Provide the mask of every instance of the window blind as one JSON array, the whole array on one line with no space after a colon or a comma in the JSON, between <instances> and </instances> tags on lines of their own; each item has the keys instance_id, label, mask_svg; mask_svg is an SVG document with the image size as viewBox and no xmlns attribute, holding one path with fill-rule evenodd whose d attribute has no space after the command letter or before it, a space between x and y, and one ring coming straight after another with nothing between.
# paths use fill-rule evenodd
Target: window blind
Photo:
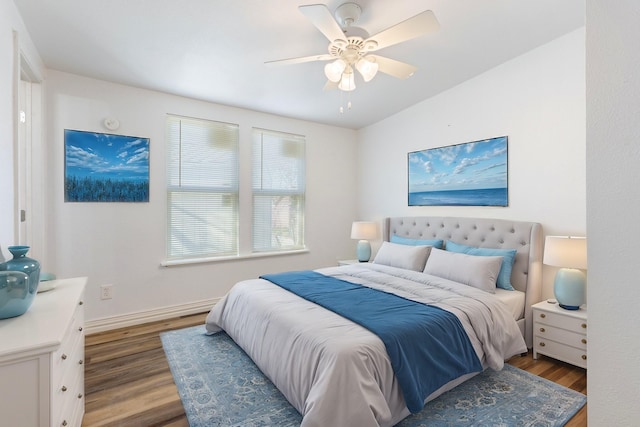
<instances>
[{"instance_id":1,"label":"window blind","mask_svg":"<svg viewBox=\"0 0 640 427\"><path fill-rule=\"evenodd\" d=\"M252 239L254 252L279 251L301 249L305 247L304 234L305 190L305 138L301 136L253 128L252 171L253 231Z\"/></svg>"},{"instance_id":2,"label":"window blind","mask_svg":"<svg viewBox=\"0 0 640 427\"><path fill-rule=\"evenodd\" d=\"M168 233L167 254L170 259L234 255L238 254L238 187L239 176L238 157L239 125L212 121L174 116L168 116L167 123L167 177Z\"/></svg>"}]
</instances>

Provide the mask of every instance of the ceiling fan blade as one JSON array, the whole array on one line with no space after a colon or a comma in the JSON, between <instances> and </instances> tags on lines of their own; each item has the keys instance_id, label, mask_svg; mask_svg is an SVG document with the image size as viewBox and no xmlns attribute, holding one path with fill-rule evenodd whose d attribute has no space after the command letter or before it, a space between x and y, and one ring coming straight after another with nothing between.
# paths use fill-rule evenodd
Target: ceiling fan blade
<instances>
[{"instance_id":1,"label":"ceiling fan blade","mask_svg":"<svg viewBox=\"0 0 640 427\"><path fill-rule=\"evenodd\" d=\"M409 40L427 33L439 30L439 24L435 16L432 11L427 10L382 31L370 37L365 41L365 45L372 40L376 42L371 44L370 52Z\"/></svg>"},{"instance_id":2,"label":"ceiling fan blade","mask_svg":"<svg viewBox=\"0 0 640 427\"><path fill-rule=\"evenodd\" d=\"M384 73L401 79L405 79L409 77L414 74L417 69L415 66L405 63L388 58L375 55L367 55L375 60L379 66L378 72L379 71Z\"/></svg>"},{"instance_id":3,"label":"ceiling fan blade","mask_svg":"<svg viewBox=\"0 0 640 427\"><path fill-rule=\"evenodd\" d=\"M305 5L299 6L299 10L307 17L330 42L333 42L337 40L345 40L345 36L340 26L334 18L332 14L324 4L314 4L310 5Z\"/></svg>"},{"instance_id":4,"label":"ceiling fan blade","mask_svg":"<svg viewBox=\"0 0 640 427\"><path fill-rule=\"evenodd\" d=\"M331 80L327 80L323 88L324 91L330 90L334 90L338 88L338 82L332 82Z\"/></svg>"},{"instance_id":5,"label":"ceiling fan blade","mask_svg":"<svg viewBox=\"0 0 640 427\"><path fill-rule=\"evenodd\" d=\"M320 61L335 59L332 55L328 54L318 54L320 55L315 55L304 57L299 57L279 60L269 61L265 62L265 65L271 66L278 65L287 65L303 63L307 62Z\"/></svg>"}]
</instances>

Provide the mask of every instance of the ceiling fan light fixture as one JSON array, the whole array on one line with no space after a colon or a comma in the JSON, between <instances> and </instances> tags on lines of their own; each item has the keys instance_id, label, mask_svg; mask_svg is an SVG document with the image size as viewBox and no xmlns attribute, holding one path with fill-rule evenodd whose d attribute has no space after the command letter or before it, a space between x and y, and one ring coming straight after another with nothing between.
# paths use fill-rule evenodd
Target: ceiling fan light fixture
<instances>
[{"instance_id":1,"label":"ceiling fan light fixture","mask_svg":"<svg viewBox=\"0 0 640 427\"><path fill-rule=\"evenodd\" d=\"M338 87L340 90L349 92L356 89L353 70L350 66L345 69L340 80Z\"/></svg>"},{"instance_id":2,"label":"ceiling fan light fixture","mask_svg":"<svg viewBox=\"0 0 640 427\"><path fill-rule=\"evenodd\" d=\"M379 68L379 64L372 58L366 57L362 57L356 64L356 68L362 76L365 82L370 82L377 73Z\"/></svg>"},{"instance_id":3,"label":"ceiling fan light fixture","mask_svg":"<svg viewBox=\"0 0 640 427\"><path fill-rule=\"evenodd\" d=\"M331 81L336 83L340 81L342 77L344 71L347 65L345 61L341 59L337 59L336 61L326 64L324 68L325 76Z\"/></svg>"}]
</instances>

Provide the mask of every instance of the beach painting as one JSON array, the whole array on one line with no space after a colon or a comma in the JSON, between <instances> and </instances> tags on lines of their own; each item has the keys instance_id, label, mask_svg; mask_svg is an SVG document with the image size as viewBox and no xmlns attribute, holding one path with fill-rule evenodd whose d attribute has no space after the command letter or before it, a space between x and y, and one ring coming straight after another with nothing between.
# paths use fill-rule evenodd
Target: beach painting
<instances>
[{"instance_id":1,"label":"beach painting","mask_svg":"<svg viewBox=\"0 0 640 427\"><path fill-rule=\"evenodd\" d=\"M508 136L502 136L489 139L418 151L408 153L408 206L508 206Z\"/></svg>"},{"instance_id":2,"label":"beach painting","mask_svg":"<svg viewBox=\"0 0 640 427\"><path fill-rule=\"evenodd\" d=\"M149 202L149 161L150 139L146 138L64 129L65 158L65 179L64 186L65 202Z\"/></svg>"}]
</instances>

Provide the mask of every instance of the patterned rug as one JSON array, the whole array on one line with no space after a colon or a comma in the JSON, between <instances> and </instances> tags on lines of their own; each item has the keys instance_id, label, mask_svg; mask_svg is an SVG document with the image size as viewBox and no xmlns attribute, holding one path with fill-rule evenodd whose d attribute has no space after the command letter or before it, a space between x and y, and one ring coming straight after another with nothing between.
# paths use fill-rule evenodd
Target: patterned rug
<instances>
[{"instance_id":1,"label":"patterned rug","mask_svg":"<svg viewBox=\"0 0 640 427\"><path fill-rule=\"evenodd\" d=\"M276 426L281 427L300 426L301 416L240 348L224 333L206 337L204 326L196 326L178 330L162 333L161 338L168 361L191 427L241 427ZM422 411L403 420L397 427L444 426L563 426L586 402L586 396L506 364L502 371L496 372L489 369L427 404Z\"/></svg>"}]
</instances>

